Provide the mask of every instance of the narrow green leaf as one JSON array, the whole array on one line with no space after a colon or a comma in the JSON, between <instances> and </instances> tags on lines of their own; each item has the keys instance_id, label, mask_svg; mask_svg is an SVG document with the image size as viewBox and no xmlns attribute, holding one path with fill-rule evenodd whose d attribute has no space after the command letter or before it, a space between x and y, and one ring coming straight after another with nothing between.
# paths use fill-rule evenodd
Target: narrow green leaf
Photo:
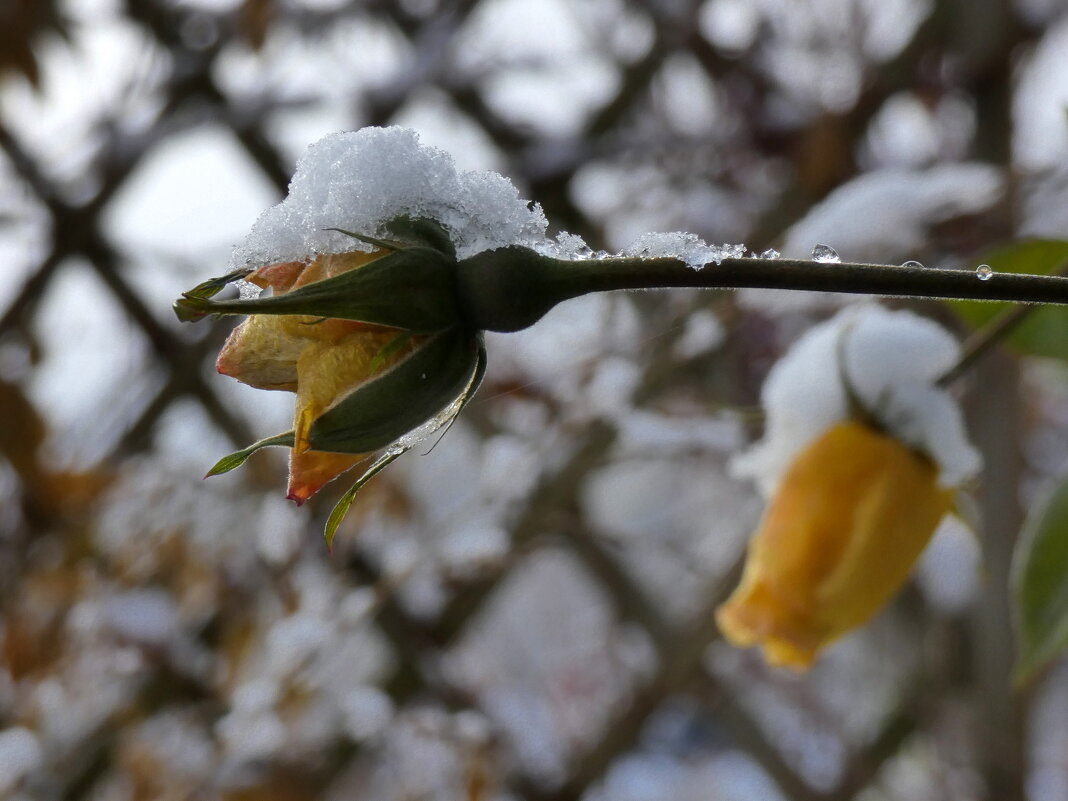
<instances>
[{"instance_id":1,"label":"narrow green leaf","mask_svg":"<svg viewBox=\"0 0 1068 801\"><path fill-rule=\"evenodd\" d=\"M1030 240L1009 244L981 254L971 265L972 269L981 264L988 264L995 273L1027 273L1043 275L1055 274L1068 268L1068 241L1052 240ZM1005 343L1024 353L1068 360L1068 309L1052 305L1031 310L1026 319L1019 323L1007 337ZM994 302L966 301L952 301L951 305L968 324L975 328L982 327L1014 304Z\"/></svg>"},{"instance_id":2,"label":"narrow green leaf","mask_svg":"<svg viewBox=\"0 0 1068 801\"><path fill-rule=\"evenodd\" d=\"M293 432L291 431L261 440L246 448L228 455L219 460L206 474L205 478L222 474L237 468L244 464L253 453L262 448L270 446L278 446L293 447Z\"/></svg>"},{"instance_id":3,"label":"narrow green leaf","mask_svg":"<svg viewBox=\"0 0 1068 801\"><path fill-rule=\"evenodd\" d=\"M1068 647L1068 477L1053 490L1046 502L1034 510L1025 523L1016 550L1011 578L1020 647L1014 677L1017 685L1025 683Z\"/></svg>"},{"instance_id":4,"label":"narrow green leaf","mask_svg":"<svg viewBox=\"0 0 1068 801\"><path fill-rule=\"evenodd\" d=\"M252 268L244 268L232 272L220 277L210 279L200 284L183 294L186 298L200 298L207 299L213 297L229 284L245 278L254 271Z\"/></svg>"},{"instance_id":5,"label":"narrow green leaf","mask_svg":"<svg viewBox=\"0 0 1068 801\"><path fill-rule=\"evenodd\" d=\"M373 375L379 372L387 360L398 353L411 339L412 335L410 331L401 331L388 343L379 350L372 360L368 367L368 373Z\"/></svg>"},{"instance_id":6,"label":"narrow green leaf","mask_svg":"<svg viewBox=\"0 0 1068 801\"><path fill-rule=\"evenodd\" d=\"M354 501L360 489L372 478L409 449L396 447L389 449L370 466L345 493L339 500L329 515L324 531L324 537L328 549L332 549L332 544L338 527Z\"/></svg>"}]
</instances>

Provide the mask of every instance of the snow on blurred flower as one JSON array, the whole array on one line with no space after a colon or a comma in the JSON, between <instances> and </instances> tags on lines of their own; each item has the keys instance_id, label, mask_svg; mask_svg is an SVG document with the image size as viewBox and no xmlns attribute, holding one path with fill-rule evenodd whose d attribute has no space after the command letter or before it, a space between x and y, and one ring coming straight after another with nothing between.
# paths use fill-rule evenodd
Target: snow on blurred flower
<instances>
[{"instance_id":1,"label":"snow on blurred flower","mask_svg":"<svg viewBox=\"0 0 1068 801\"><path fill-rule=\"evenodd\" d=\"M809 331L773 369L761 395L768 415L765 439L733 462L736 475L755 479L770 503L750 546L742 584L716 614L726 638L740 646L762 645L769 663L801 669L808 667L822 647L871 618L901 585L952 503L952 489L979 472L979 456L967 441L960 410L935 381L956 361L958 350L953 338L936 324L908 312L896 312L870 305L847 310Z\"/></svg>"},{"instance_id":2,"label":"snow on blurred flower","mask_svg":"<svg viewBox=\"0 0 1068 801\"><path fill-rule=\"evenodd\" d=\"M44 759L43 749L36 735L27 728L19 726L0 731L0 792L8 792L14 789L25 775L37 769Z\"/></svg>"}]
</instances>

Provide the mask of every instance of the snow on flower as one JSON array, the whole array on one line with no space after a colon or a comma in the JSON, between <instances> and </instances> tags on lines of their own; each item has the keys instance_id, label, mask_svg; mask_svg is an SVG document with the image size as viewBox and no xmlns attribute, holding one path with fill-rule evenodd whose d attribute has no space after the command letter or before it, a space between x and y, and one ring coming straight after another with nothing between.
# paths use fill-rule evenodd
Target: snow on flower
<instances>
[{"instance_id":1,"label":"snow on flower","mask_svg":"<svg viewBox=\"0 0 1068 801\"><path fill-rule=\"evenodd\" d=\"M930 458L939 467L939 483L944 487L958 486L978 473L981 458L968 441L959 407L949 393L936 386L936 381L958 358L959 346L951 335L934 322L907 311L894 311L872 304L848 308L829 320L810 329L770 371L761 394L767 422L764 438L747 452L736 458L731 465L734 476L755 480L766 497L773 493L783 474L798 453L823 432L849 416L847 391L843 379L843 369L859 400L889 434Z\"/></svg>"},{"instance_id":2,"label":"snow on flower","mask_svg":"<svg viewBox=\"0 0 1068 801\"><path fill-rule=\"evenodd\" d=\"M761 646L768 663L799 669L809 668L820 650L845 633L867 622L901 586L953 501L952 488L978 472L979 457L966 438L959 409L936 381L957 359L956 342L936 324L908 312L894 312L872 305L845 311L806 334L771 372L762 394L768 417L765 440L734 461L736 473L754 478L770 503L750 544L741 584L715 615L726 638L739 647Z\"/></svg>"}]
</instances>

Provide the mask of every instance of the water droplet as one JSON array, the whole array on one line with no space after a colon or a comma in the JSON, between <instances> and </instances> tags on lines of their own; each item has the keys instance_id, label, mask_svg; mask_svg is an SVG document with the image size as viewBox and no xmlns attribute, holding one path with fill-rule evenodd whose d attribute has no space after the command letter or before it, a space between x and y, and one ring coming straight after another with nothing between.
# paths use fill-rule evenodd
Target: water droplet
<instances>
[{"instance_id":1,"label":"water droplet","mask_svg":"<svg viewBox=\"0 0 1068 801\"><path fill-rule=\"evenodd\" d=\"M990 279L995 271L987 264L981 264L976 269L976 275L979 280L985 281Z\"/></svg>"},{"instance_id":2,"label":"water droplet","mask_svg":"<svg viewBox=\"0 0 1068 801\"><path fill-rule=\"evenodd\" d=\"M760 256L761 259L767 259L772 260L780 258L781 256L780 252L773 248L769 248L761 253Z\"/></svg>"},{"instance_id":3,"label":"water droplet","mask_svg":"<svg viewBox=\"0 0 1068 801\"><path fill-rule=\"evenodd\" d=\"M904 262L901 266L906 268L913 269L923 269L924 265L920 262L915 260L911 260Z\"/></svg>"},{"instance_id":4,"label":"water droplet","mask_svg":"<svg viewBox=\"0 0 1068 801\"><path fill-rule=\"evenodd\" d=\"M812 260L821 263L839 263L841 260L839 254L830 246L823 244L816 244L813 248L811 254Z\"/></svg>"}]
</instances>

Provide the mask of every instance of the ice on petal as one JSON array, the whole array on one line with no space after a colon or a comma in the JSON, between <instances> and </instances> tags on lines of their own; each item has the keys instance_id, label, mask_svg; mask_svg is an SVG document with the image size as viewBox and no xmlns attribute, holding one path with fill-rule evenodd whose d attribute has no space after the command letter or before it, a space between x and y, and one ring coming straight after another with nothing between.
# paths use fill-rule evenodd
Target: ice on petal
<instances>
[{"instance_id":1,"label":"ice on petal","mask_svg":"<svg viewBox=\"0 0 1068 801\"><path fill-rule=\"evenodd\" d=\"M805 446L831 426L849 416L847 398L842 379L842 367L859 400L893 436L931 457L940 468L939 482L944 486L956 486L978 473L981 458L968 441L960 409L954 400L934 382L958 360L959 348L953 337L933 321L906 311L894 311L872 304L845 309L833 318L810 329L771 370L761 393L768 420L764 438L731 462L734 475L755 479L766 496L773 493L783 472Z\"/></svg>"}]
</instances>

